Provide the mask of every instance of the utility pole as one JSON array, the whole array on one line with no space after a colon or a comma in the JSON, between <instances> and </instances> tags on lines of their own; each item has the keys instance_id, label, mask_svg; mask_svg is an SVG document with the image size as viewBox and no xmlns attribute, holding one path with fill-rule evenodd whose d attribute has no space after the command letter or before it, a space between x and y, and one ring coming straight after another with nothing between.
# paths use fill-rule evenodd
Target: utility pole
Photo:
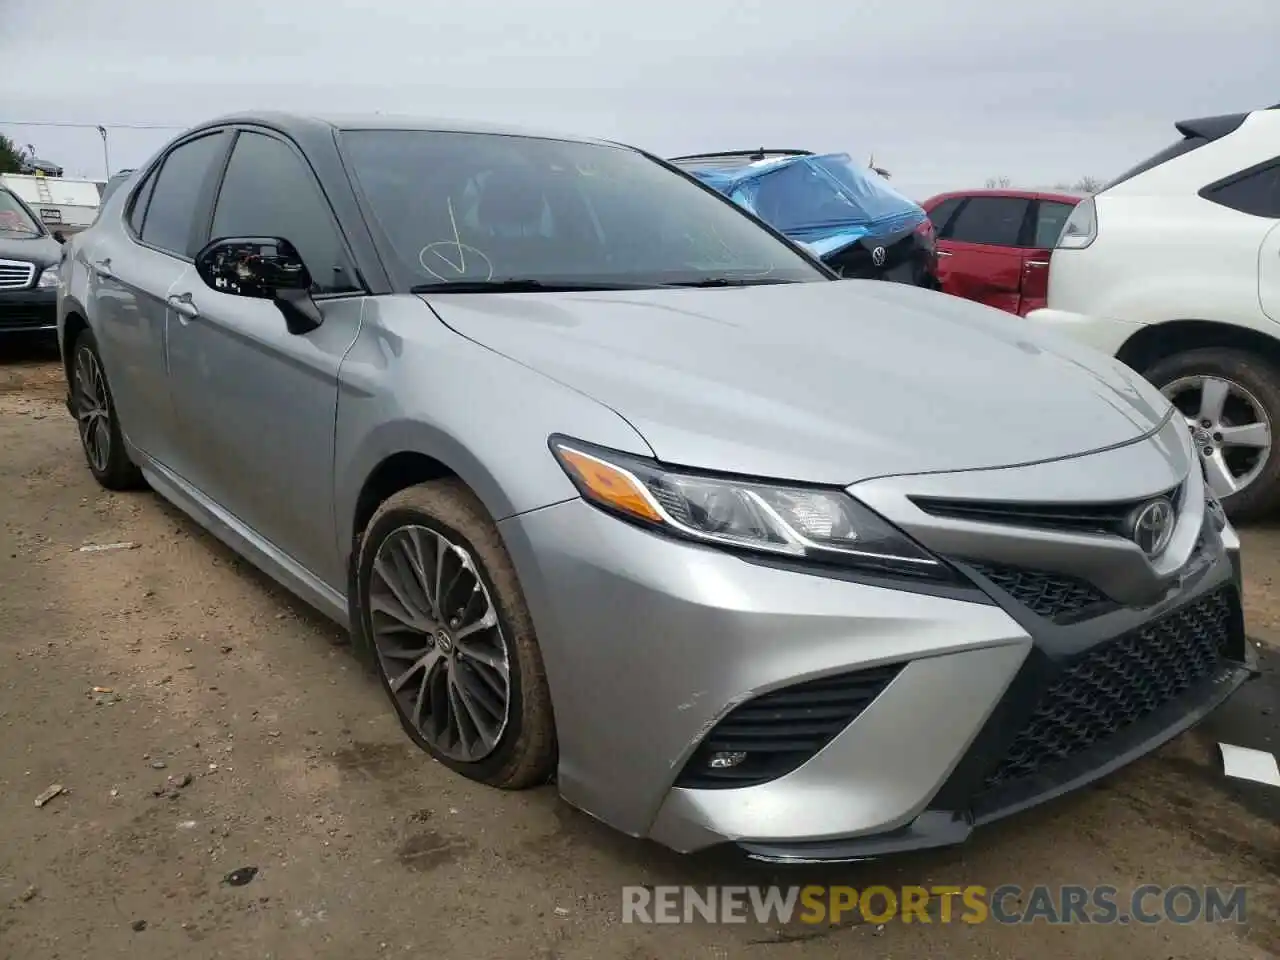
<instances>
[{"instance_id":1,"label":"utility pole","mask_svg":"<svg viewBox=\"0 0 1280 960\"><path fill-rule=\"evenodd\" d=\"M105 179L110 179L111 175L108 147L108 136L106 128L98 124L97 129L101 136L103 146L104 168L104 173Z\"/></svg>"}]
</instances>

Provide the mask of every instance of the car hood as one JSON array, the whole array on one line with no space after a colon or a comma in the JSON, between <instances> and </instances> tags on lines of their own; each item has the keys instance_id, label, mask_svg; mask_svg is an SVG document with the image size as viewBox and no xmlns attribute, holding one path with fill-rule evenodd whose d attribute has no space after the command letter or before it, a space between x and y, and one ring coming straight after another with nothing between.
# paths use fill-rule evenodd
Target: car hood
<instances>
[{"instance_id":1,"label":"car hood","mask_svg":"<svg viewBox=\"0 0 1280 960\"><path fill-rule=\"evenodd\" d=\"M38 270L58 264L61 254L61 245L48 234L37 237L18 237L0 232L0 259L28 262L36 264Z\"/></svg>"},{"instance_id":2,"label":"car hood","mask_svg":"<svg viewBox=\"0 0 1280 960\"><path fill-rule=\"evenodd\" d=\"M1161 395L1116 360L1029 326L1026 321L971 302L903 284L848 280L733 288L564 293L423 295L443 321L458 333L605 404L630 422L662 461L733 473L844 485L877 476L1009 466L1074 456L1131 442L1156 430L1171 409Z\"/></svg>"}]
</instances>

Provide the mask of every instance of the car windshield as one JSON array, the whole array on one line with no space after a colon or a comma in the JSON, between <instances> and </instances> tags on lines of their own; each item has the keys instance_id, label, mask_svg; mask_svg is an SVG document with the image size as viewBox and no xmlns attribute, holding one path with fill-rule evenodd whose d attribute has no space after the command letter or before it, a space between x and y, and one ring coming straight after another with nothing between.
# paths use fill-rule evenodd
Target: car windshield
<instances>
[{"instance_id":1,"label":"car windshield","mask_svg":"<svg viewBox=\"0 0 1280 960\"><path fill-rule=\"evenodd\" d=\"M587 284L590 288L818 281L829 277L729 203L632 149L607 145L510 135L398 130L352 130L341 134L344 153L392 258L399 285L424 288L459 282L468 290L511 281L547 287Z\"/></svg>"},{"instance_id":2,"label":"car windshield","mask_svg":"<svg viewBox=\"0 0 1280 960\"><path fill-rule=\"evenodd\" d=\"M40 227L14 195L4 190L0 190L0 234L11 236L20 236L33 237L42 235L42 231Z\"/></svg>"}]
</instances>

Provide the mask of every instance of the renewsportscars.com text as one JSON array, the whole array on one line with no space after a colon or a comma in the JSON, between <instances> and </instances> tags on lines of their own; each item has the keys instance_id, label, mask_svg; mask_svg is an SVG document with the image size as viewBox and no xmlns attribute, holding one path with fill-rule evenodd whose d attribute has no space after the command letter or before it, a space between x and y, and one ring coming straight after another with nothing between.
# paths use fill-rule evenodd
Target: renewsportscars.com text
<instances>
[{"instance_id":1,"label":"renewsportscars.com text","mask_svg":"<svg viewBox=\"0 0 1280 960\"><path fill-rule=\"evenodd\" d=\"M1125 893L1115 886L1051 885L986 887L976 885L887 887L813 886L798 887L723 886L719 887L624 886L622 922L650 924L706 923L827 924L846 922L886 923L896 919L904 923L1027 924L1128 924L1245 922L1247 891L1244 887L1171 886L1143 885Z\"/></svg>"}]
</instances>

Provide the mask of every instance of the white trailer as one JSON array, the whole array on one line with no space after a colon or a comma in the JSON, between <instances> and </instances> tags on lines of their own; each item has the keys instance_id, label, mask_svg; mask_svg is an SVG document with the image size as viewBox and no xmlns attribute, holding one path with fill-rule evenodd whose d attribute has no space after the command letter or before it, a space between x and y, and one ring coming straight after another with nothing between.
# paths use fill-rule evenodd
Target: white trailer
<instances>
[{"instance_id":1,"label":"white trailer","mask_svg":"<svg viewBox=\"0 0 1280 960\"><path fill-rule=\"evenodd\" d=\"M67 236L85 228L95 221L100 203L100 185L94 181L45 176L41 174L7 174L0 174L0 182L27 203L50 231L61 231Z\"/></svg>"}]
</instances>

